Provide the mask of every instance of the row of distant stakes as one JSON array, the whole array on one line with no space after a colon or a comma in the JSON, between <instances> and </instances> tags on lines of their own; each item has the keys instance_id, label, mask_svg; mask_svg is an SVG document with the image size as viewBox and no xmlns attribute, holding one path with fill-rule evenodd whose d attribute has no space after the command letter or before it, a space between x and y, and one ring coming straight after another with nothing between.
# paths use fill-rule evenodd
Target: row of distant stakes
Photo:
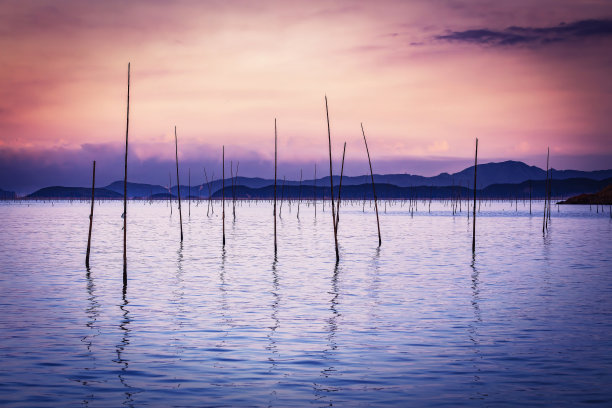
<instances>
[{"instance_id":1,"label":"row of distant stakes","mask_svg":"<svg viewBox=\"0 0 612 408\"><path fill-rule=\"evenodd\" d=\"M337 233L338 227L340 203L340 191L342 182L346 141L344 145L337 204L336 208L334 202L331 136L327 97L325 95L325 103L328 134L330 173L331 205L332 220L334 229L334 235L336 262L340 260ZM127 102L125 153L124 190L123 233L123 284L127 286L127 169L128 147L129 114L130 66L128 62ZM277 127L275 118L274 123L275 153L274 176L274 252L277 253L277 159ZM369 163L378 231L378 245L382 245L376 193L371 161L363 124L361 124L361 128ZM548 150L547 162L546 195L544 209L543 232L547 230L550 217L551 196L550 191L549 164L549 152ZM89 268L89 263L94 206L95 174L95 167L96 163L94 160L93 165L91 211L89 218L89 229L86 259L86 267ZM177 131L175 125L175 147L178 194L178 204L180 223L180 237L183 242L183 234L179 175ZM222 216L223 224L223 245L225 245L225 197L224 192L225 184L224 145L222 151L223 172L222 176L223 208ZM476 188L474 190L472 252L475 253L476 221ZM476 186L478 139L475 140L474 186Z\"/></svg>"}]
</instances>

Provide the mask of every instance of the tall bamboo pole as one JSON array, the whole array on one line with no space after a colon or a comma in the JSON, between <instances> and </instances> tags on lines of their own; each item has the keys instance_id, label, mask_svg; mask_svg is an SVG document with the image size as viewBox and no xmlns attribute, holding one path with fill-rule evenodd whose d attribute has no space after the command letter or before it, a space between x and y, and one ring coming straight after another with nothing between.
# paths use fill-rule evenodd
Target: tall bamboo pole
<instances>
[{"instance_id":1,"label":"tall bamboo pole","mask_svg":"<svg viewBox=\"0 0 612 408\"><path fill-rule=\"evenodd\" d=\"M128 76L127 99L126 131L126 135L125 158L124 162L125 166L124 177L124 207L123 218L124 222L123 229L124 233L123 246L123 280L124 288L127 284L127 168L128 146L129 115L129 101L130 79L130 63L128 63Z\"/></svg>"},{"instance_id":2,"label":"tall bamboo pole","mask_svg":"<svg viewBox=\"0 0 612 408\"><path fill-rule=\"evenodd\" d=\"M224 203L225 199L225 194L224 185L225 187L224 181L225 183L224 172L225 169L224 164L224 147L223 145L222 152L222 221L223 227L222 225L223 231L222 229L223 238L222 242L224 247L225 243L225 207Z\"/></svg>"},{"instance_id":3,"label":"tall bamboo pole","mask_svg":"<svg viewBox=\"0 0 612 408\"><path fill-rule=\"evenodd\" d=\"M329 153L330 173L330 179L331 201L332 215L332 219L334 230L335 249L336 255L336 261L339 262L339 255L337 235L337 229L335 213L334 204L333 181L332 155L331 148L331 136L329 118L327 97L325 94L326 113L328 132Z\"/></svg>"},{"instance_id":4,"label":"tall bamboo pole","mask_svg":"<svg viewBox=\"0 0 612 408\"><path fill-rule=\"evenodd\" d=\"M473 231L472 250L473 254L475 251L475 245L476 223L476 197L477 175L477 154L478 144L478 140L476 137L475 154L474 177L474 192L473 215Z\"/></svg>"},{"instance_id":5,"label":"tall bamboo pole","mask_svg":"<svg viewBox=\"0 0 612 408\"><path fill-rule=\"evenodd\" d=\"M378 234L379 240L379 246L381 246L381 235L380 228L378 211L377 204L377 198L375 190L375 186L371 161L369 153L369 151L365 134L363 127L363 125L361 122L361 128L368 157L369 164L371 175L372 184L374 199L375 209L377 221Z\"/></svg>"},{"instance_id":6,"label":"tall bamboo pole","mask_svg":"<svg viewBox=\"0 0 612 408\"><path fill-rule=\"evenodd\" d=\"M91 209L89 219L89 227L88 240L86 258L86 267L88 270L90 266L89 262L90 254L91 239L94 209L94 201L95 179L95 172L96 162L94 159L93 164L92 186L91 205Z\"/></svg>"},{"instance_id":7,"label":"tall bamboo pole","mask_svg":"<svg viewBox=\"0 0 612 408\"><path fill-rule=\"evenodd\" d=\"M543 233L544 233L547 226L546 224L547 212L547 201L548 181L548 177L549 157L549 149L548 147L547 158L546 178L545 187L545 193L544 208L543 229L542 228Z\"/></svg>"},{"instance_id":8,"label":"tall bamboo pole","mask_svg":"<svg viewBox=\"0 0 612 408\"><path fill-rule=\"evenodd\" d=\"M179 214L180 220L180 235L181 243L183 240L182 216L181 205L180 185L179 176L178 155L177 135L176 126L175 127L175 149L176 159L177 181L178 203Z\"/></svg>"},{"instance_id":9,"label":"tall bamboo pole","mask_svg":"<svg viewBox=\"0 0 612 408\"><path fill-rule=\"evenodd\" d=\"M276 256L277 250L277 222L276 218L277 198L277 122L275 117L274 123L275 139L274 168L274 206L273 210L274 222L274 251Z\"/></svg>"}]
</instances>

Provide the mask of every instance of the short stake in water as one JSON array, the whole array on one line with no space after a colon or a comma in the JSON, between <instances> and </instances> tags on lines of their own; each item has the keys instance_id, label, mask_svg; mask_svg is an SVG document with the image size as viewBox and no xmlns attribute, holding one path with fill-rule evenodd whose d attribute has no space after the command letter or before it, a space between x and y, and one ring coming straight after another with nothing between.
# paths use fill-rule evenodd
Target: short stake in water
<instances>
[{"instance_id":1,"label":"short stake in water","mask_svg":"<svg viewBox=\"0 0 612 408\"><path fill-rule=\"evenodd\" d=\"M362 122L361 124L361 128L364 139L364 141L368 158L371 175L371 177L373 192L375 208L377 223L379 242L379 246L381 246L381 235L380 228L378 211L377 204L377 197L375 191L375 185L373 177L373 171L366 138Z\"/></svg>"},{"instance_id":2,"label":"short stake in water","mask_svg":"<svg viewBox=\"0 0 612 408\"><path fill-rule=\"evenodd\" d=\"M475 250L475 242L476 220L476 185L477 179L477 157L478 139L476 138L475 156L474 177L474 193L473 214L473 232L472 251L474 254Z\"/></svg>"},{"instance_id":3,"label":"short stake in water","mask_svg":"<svg viewBox=\"0 0 612 408\"><path fill-rule=\"evenodd\" d=\"M96 163L97 162L93 161L93 168L92 185L91 208L89 219L89 227L88 240L86 258L86 267L88 270L90 266L89 262L90 254L91 239L94 209L94 201L95 179L95 171Z\"/></svg>"},{"instance_id":4,"label":"short stake in water","mask_svg":"<svg viewBox=\"0 0 612 408\"><path fill-rule=\"evenodd\" d=\"M176 126L175 127L175 149L176 159L177 179L177 183L178 201L178 205L180 221L180 237L181 243L183 240L182 216L181 205L180 185L179 176L178 155L177 135Z\"/></svg>"}]
</instances>

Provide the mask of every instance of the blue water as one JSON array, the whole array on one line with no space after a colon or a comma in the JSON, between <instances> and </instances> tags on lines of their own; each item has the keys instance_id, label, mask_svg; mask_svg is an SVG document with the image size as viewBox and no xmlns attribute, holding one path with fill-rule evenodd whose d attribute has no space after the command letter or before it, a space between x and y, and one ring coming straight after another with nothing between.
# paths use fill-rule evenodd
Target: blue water
<instances>
[{"instance_id":1,"label":"blue water","mask_svg":"<svg viewBox=\"0 0 612 408\"><path fill-rule=\"evenodd\" d=\"M184 241L180 243L178 210L163 203L128 203L128 286L122 289L122 202L97 203L95 209L90 272L84 266L88 226L89 203L0 203L0 311L0 405L9 407L134 406L545 406L612 405L612 222L608 208L554 206L548 232L542 235L542 202L534 202L531 216L528 202L482 203L478 217L476 254L471 253L472 225L463 202L461 212L454 215L447 203L420 203L413 213L407 203L380 202L382 246L377 248L376 218L369 203L348 203L341 208L339 228L340 261L336 266L330 208L318 204L316 220L312 205L301 204L298 221L297 206L284 203L278 225L278 256L274 257L271 203L239 202L235 222L227 205L225 249L221 244L220 203L215 203L214 214L207 216L207 203L183 205Z\"/></svg>"}]
</instances>

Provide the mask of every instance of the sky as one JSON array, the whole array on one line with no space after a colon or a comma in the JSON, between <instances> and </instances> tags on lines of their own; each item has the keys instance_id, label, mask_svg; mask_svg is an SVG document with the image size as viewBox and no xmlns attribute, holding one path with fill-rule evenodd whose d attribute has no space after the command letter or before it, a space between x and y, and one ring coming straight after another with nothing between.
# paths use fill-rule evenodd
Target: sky
<instances>
[{"instance_id":1,"label":"sky","mask_svg":"<svg viewBox=\"0 0 612 408\"><path fill-rule=\"evenodd\" d=\"M221 150L224 145L227 164L240 162L239 176L273 177L274 119L278 124L279 177L312 178L316 162L319 176L329 172L325 95L329 103L334 172L338 174L344 141L347 145L345 173L353 176L369 172L360 124L364 126L375 172L430 175L461 170L473 163L475 137L479 139L479 161L521 160L545 168L547 146L553 168L591 170L612 168L612 1L595 0L456 1L452 0L304 1L283 0L255 1L85 1L3 0L0 9L0 188L26 193L48 185L88 186L91 182L91 161L97 160L97 185L122 179L126 126L127 66L131 65L128 181L162 184L175 183L174 126L177 130L182 185L191 171L193 184L202 182L205 166L209 176L221 174Z\"/></svg>"}]
</instances>

